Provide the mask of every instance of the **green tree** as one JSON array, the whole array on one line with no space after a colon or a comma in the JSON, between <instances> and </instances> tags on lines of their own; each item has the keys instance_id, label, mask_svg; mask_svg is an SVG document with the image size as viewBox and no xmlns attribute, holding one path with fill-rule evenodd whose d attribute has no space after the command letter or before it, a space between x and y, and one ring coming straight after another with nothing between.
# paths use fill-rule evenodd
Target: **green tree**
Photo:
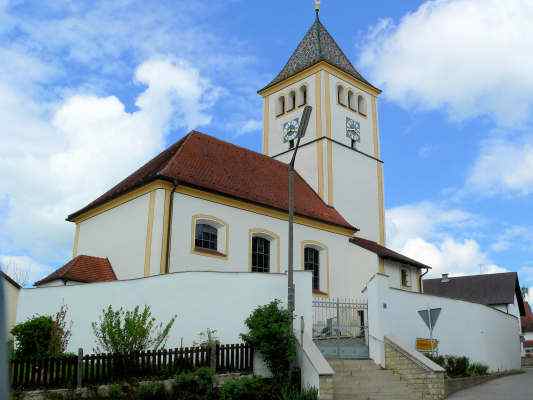
<instances>
[{"instance_id":1,"label":"green tree","mask_svg":"<svg viewBox=\"0 0 533 400\"><path fill-rule=\"evenodd\" d=\"M286 381L291 365L296 356L296 340L291 328L291 317L290 312L286 309L281 307L281 303L278 299L268 304L255 309L245 322L249 330L247 334L241 334L241 338L247 343L251 345L262 354L267 365L276 379L280 382Z\"/></svg>"},{"instance_id":2,"label":"green tree","mask_svg":"<svg viewBox=\"0 0 533 400\"><path fill-rule=\"evenodd\" d=\"M146 350L156 350L164 347L171 329L176 319L176 315L167 323L157 322L152 315L150 307L145 305L141 312L138 305L132 311L126 311L122 308L114 311L111 305L102 312L98 322L92 322L93 331L96 338L97 347L94 351L110 353L127 353Z\"/></svg>"}]
</instances>

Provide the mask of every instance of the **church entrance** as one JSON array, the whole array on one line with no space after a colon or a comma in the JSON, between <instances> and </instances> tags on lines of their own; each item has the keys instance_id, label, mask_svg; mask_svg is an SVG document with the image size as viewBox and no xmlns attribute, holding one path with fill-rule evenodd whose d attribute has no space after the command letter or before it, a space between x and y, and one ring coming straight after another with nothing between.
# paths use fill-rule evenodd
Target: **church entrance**
<instances>
[{"instance_id":1,"label":"church entrance","mask_svg":"<svg viewBox=\"0 0 533 400\"><path fill-rule=\"evenodd\" d=\"M360 359L365 359L369 357L368 348L368 306L366 302L357 300L347 299L315 299L313 302L313 339L325 357L337 358Z\"/></svg>"}]
</instances>

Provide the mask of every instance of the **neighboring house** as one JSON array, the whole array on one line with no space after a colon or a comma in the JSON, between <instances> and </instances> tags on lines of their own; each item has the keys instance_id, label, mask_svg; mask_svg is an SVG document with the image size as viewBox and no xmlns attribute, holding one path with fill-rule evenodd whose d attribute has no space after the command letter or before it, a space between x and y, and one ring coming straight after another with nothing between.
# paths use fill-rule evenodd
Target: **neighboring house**
<instances>
[{"instance_id":1,"label":"neighboring house","mask_svg":"<svg viewBox=\"0 0 533 400\"><path fill-rule=\"evenodd\" d=\"M472 302L486 305L516 317L517 319L517 337L520 337L522 332L520 320L525 314L525 308L517 272L476 275L455 277L449 277L448 274L443 274L441 278L423 280L423 292L427 294Z\"/></svg>"},{"instance_id":2,"label":"neighboring house","mask_svg":"<svg viewBox=\"0 0 533 400\"><path fill-rule=\"evenodd\" d=\"M93 282L95 276L121 280L192 270L268 273L284 272L287 266L288 163L294 150L296 133L303 106L310 104L313 108L307 133L302 139L296 162L295 192L294 263L296 269L313 271L313 293L320 297L358 297L370 278L377 272L389 274L391 286L419 292L421 271L429 267L385 248L383 176L377 110L377 96L381 93L356 70L317 18L278 76L259 92L263 99L263 154L239 147L199 132L191 132L91 203L67 217L76 225L72 260L51 275L36 283L36 286Z\"/></svg>"},{"instance_id":3,"label":"neighboring house","mask_svg":"<svg viewBox=\"0 0 533 400\"><path fill-rule=\"evenodd\" d=\"M525 355L530 356L528 357L533 357L533 314L530 306L528 302L525 302L524 305L525 311L525 315L521 318L522 330L524 338L523 348L524 348Z\"/></svg>"},{"instance_id":4,"label":"neighboring house","mask_svg":"<svg viewBox=\"0 0 533 400\"><path fill-rule=\"evenodd\" d=\"M19 294L21 287L19 284L8 275L2 271L0 271L0 284L2 285L5 298L6 308L6 321L7 335L8 339L12 337L10 332L14 325L16 321L16 317L18 301Z\"/></svg>"}]
</instances>

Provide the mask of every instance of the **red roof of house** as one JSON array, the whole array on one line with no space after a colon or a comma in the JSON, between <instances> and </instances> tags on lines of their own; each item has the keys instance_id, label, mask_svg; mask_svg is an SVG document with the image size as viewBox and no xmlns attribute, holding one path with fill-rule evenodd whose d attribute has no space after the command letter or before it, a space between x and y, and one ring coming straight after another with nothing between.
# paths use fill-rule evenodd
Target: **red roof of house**
<instances>
[{"instance_id":1,"label":"red roof of house","mask_svg":"<svg viewBox=\"0 0 533 400\"><path fill-rule=\"evenodd\" d=\"M192 131L93 202L80 210L70 215L67 219L71 221L82 213L152 181L160 179L225 195L281 210L288 210L288 165L282 162L256 152L243 148L196 131ZM335 208L327 205L301 176L296 173L294 182L295 192L295 214L346 228L356 230Z\"/></svg>"},{"instance_id":2,"label":"red roof of house","mask_svg":"<svg viewBox=\"0 0 533 400\"><path fill-rule=\"evenodd\" d=\"M60 268L55 271L46 277L35 283L35 287L55 280L61 280L88 283L112 281L118 280L108 259L106 258L96 257L84 255L79 255Z\"/></svg>"},{"instance_id":3,"label":"red roof of house","mask_svg":"<svg viewBox=\"0 0 533 400\"><path fill-rule=\"evenodd\" d=\"M522 316L521 319L522 331L525 332L533 332L533 314L530 306L528 302L524 302L525 314L525 316ZM533 345L533 340L532 342L532 347Z\"/></svg>"},{"instance_id":4,"label":"red roof of house","mask_svg":"<svg viewBox=\"0 0 533 400\"><path fill-rule=\"evenodd\" d=\"M524 347L528 348L529 347L533 348L533 340L525 340L524 343Z\"/></svg>"},{"instance_id":5,"label":"red roof of house","mask_svg":"<svg viewBox=\"0 0 533 400\"><path fill-rule=\"evenodd\" d=\"M424 269L431 269L431 267L405 256L386 247L381 245L376 242L366 239L358 237L354 237L350 239L350 242L366 249L376 254L381 258L396 261L419 268Z\"/></svg>"}]
</instances>

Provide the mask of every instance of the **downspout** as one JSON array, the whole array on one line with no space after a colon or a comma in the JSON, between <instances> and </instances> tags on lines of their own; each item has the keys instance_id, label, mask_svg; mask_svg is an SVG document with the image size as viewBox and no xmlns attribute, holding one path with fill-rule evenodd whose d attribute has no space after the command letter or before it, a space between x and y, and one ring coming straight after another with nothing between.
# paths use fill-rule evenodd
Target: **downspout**
<instances>
[{"instance_id":1,"label":"downspout","mask_svg":"<svg viewBox=\"0 0 533 400\"><path fill-rule=\"evenodd\" d=\"M177 179L172 181L173 186L170 195L169 207L168 212L168 217L167 234L166 236L167 240L166 246L165 263L165 274L169 273L170 249L171 243L172 227L173 203L174 193L178 185Z\"/></svg>"},{"instance_id":2,"label":"downspout","mask_svg":"<svg viewBox=\"0 0 533 400\"><path fill-rule=\"evenodd\" d=\"M422 283L423 279L422 278L429 272L429 268L426 268L426 270L421 276L420 274L419 281L419 285L420 293L423 293L423 288Z\"/></svg>"}]
</instances>

